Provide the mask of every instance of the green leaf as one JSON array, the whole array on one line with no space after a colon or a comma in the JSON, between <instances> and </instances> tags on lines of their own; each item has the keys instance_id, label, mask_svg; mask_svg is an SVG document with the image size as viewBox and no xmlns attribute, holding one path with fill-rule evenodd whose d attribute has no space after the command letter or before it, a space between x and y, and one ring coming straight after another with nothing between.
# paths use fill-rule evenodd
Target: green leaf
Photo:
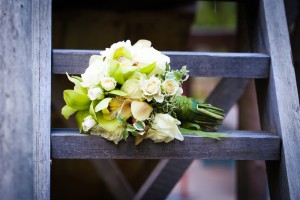
<instances>
[{"instance_id":1,"label":"green leaf","mask_svg":"<svg viewBox=\"0 0 300 200\"><path fill-rule=\"evenodd\" d=\"M95 105L99 102L97 101L92 101L92 103L90 105L89 112L91 116L95 119L97 119L97 118L95 110Z\"/></svg>"},{"instance_id":2,"label":"green leaf","mask_svg":"<svg viewBox=\"0 0 300 200\"><path fill-rule=\"evenodd\" d=\"M182 74L180 72L174 71L175 80L180 81L182 80Z\"/></svg>"},{"instance_id":3,"label":"green leaf","mask_svg":"<svg viewBox=\"0 0 300 200\"><path fill-rule=\"evenodd\" d=\"M61 113L64 117L65 119L69 119L70 116L74 114L74 113L78 111L78 110L72 108L67 105L66 105L62 108Z\"/></svg>"},{"instance_id":4,"label":"green leaf","mask_svg":"<svg viewBox=\"0 0 300 200\"><path fill-rule=\"evenodd\" d=\"M119 124L123 126L127 126L127 122L125 120L121 118L121 114L118 114L116 118Z\"/></svg>"},{"instance_id":5,"label":"green leaf","mask_svg":"<svg viewBox=\"0 0 300 200\"><path fill-rule=\"evenodd\" d=\"M63 94L64 98L65 101L68 106L74 109L79 110L84 110L89 109L91 101L90 100L87 95L77 92L73 90L65 90Z\"/></svg>"},{"instance_id":6,"label":"green leaf","mask_svg":"<svg viewBox=\"0 0 300 200\"><path fill-rule=\"evenodd\" d=\"M130 132L137 130L135 128L135 127L129 124L128 124L126 129Z\"/></svg>"},{"instance_id":7,"label":"green leaf","mask_svg":"<svg viewBox=\"0 0 300 200\"><path fill-rule=\"evenodd\" d=\"M156 66L156 62L155 62L151 64L141 68L139 71L142 73L148 74L152 72L155 68Z\"/></svg>"},{"instance_id":8,"label":"green leaf","mask_svg":"<svg viewBox=\"0 0 300 200\"><path fill-rule=\"evenodd\" d=\"M188 122L183 122L181 126L182 127L187 129L200 130L201 128L199 124Z\"/></svg>"},{"instance_id":9,"label":"green leaf","mask_svg":"<svg viewBox=\"0 0 300 200\"><path fill-rule=\"evenodd\" d=\"M97 115L97 120L101 127L108 131L115 131L120 125L117 119L115 118L111 120L106 120L103 116L102 112L99 112L95 115Z\"/></svg>"},{"instance_id":10,"label":"green leaf","mask_svg":"<svg viewBox=\"0 0 300 200\"><path fill-rule=\"evenodd\" d=\"M126 57L124 58L132 59L130 52L126 47L121 47L117 49L116 48L114 55L113 54L113 59L117 59L121 56Z\"/></svg>"},{"instance_id":11,"label":"green leaf","mask_svg":"<svg viewBox=\"0 0 300 200\"><path fill-rule=\"evenodd\" d=\"M125 96L128 94L126 93L121 90L113 90L109 92L106 93L115 95L120 96Z\"/></svg>"},{"instance_id":12,"label":"green leaf","mask_svg":"<svg viewBox=\"0 0 300 200\"><path fill-rule=\"evenodd\" d=\"M132 125L134 126L136 130L141 131L143 131L145 128L145 124L141 121L137 121Z\"/></svg>"},{"instance_id":13,"label":"green leaf","mask_svg":"<svg viewBox=\"0 0 300 200\"><path fill-rule=\"evenodd\" d=\"M106 98L102 100L96 105L95 110L95 112L99 112L99 111L104 109L108 107L109 106L109 102L113 99L111 98Z\"/></svg>"},{"instance_id":14,"label":"green leaf","mask_svg":"<svg viewBox=\"0 0 300 200\"><path fill-rule=\"evenodd\" d=\"M170 65L167 63L166 64L166 71L170 71L171 69Z\"/></svg>"},{"instance_id":15,"label":"green leaf","mask_svg":"<svg viewBox=\"0 0 300 200\"><path fill-rule=\"evenodd\" d=\"M168 72L165 77L166 81L168 79L175 79L175 76L173 70L172 72Z\"/></svg>"},{"instance_id":16,"label":"green leaf","mask_svg":"<svg viewBox=\"0 0 300 200\"><path fill-rule=\"evenodd\" d=\"M136 131L133 131L131 132L133 136L138 136L140 134Z\"/></svg>"},{"instance_id":17,"label":"green leaf","mask_svg":"<svg viewBox=\"0 0 300 200\"><path fill-rule=\"evenodd\" d=\"M209 132L202 131L198 130L194 130L182 128L179 128L182 134L192 134L197 135L202 137L213 138L211 139L221 140L229 136L228 135L228 134L223 133Z\"/></svg>"},{"instance_id":18,"label":"green leaf","mask_svg":"<svg viewBox=\"0 0 300 200\"><path fill-rule=\"evenodd\" d=\"M123 134L123 139L126 140L127 140L128 136L129 136L129 132L125 129L124 131L123 129L122 136Z\"/></svg>"},{"instance_id":19,"label":"green leaf","mask_svg":"<svg viewBox=\"0 0 300 200\"><path fill-rule=\"evenodd\" d=\"M84 120L84 118L88 116L89 114L89 110L80 110L82 111L78 111L76 115L76 120L78 127L80 131L81 133L82 131L82 124Z\"/></svg>"}]
</instances>

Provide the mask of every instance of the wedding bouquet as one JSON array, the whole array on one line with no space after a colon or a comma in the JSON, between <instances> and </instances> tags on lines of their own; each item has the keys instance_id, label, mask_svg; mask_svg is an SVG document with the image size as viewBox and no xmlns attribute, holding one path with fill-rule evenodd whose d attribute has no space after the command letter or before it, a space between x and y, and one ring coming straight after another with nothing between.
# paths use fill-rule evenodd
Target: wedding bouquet
<instances>
[{"instance_id":1,"label":"wedding bouquet","mask_svg":"<svg viewBox=\"0 0 300 200\"><path fill-rule=\"evenodd\" d=\"M63 94L66 104L62 109L62 114L67 120L71 115L76 113L76 119L80 132L101 136L117 144L121 140L126 140L129 135L134 135L136 145L140 143L143 139L151 139L155 142L169 142L175 139L182 141L184 140L183 134L193 134L216 139L226 138L226 134L214 133L223 120L224 116L223 110L208 104L198 102L194 99L182 95L183 91L182 84L189 76L187 68L184 65L181 70L172 70L170 64L170 58L153 48L150 41L146 40L140 40L133 45L127 40L116 43L99 54L101 55L91 55L89 62L89 66L81 76L69 76L67 72L68 79L75 85L73 90L65 90Z\"/></svg>"}]
</instances>

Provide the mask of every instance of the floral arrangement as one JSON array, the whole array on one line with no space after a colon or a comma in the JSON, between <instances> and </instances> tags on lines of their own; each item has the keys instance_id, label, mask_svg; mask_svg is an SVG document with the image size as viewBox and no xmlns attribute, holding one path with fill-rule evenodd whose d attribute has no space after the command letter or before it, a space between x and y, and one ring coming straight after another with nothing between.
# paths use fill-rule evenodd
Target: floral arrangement
<instances>
[{"instance_id":1,"label":"floral arrangement","mask_svg":"<svg viewBox=\"0 0 300 200\"><path fill-rule=\"evenodd\" d=\"M98 135L117 144L122 140L126 140L129 135L135 136L135 145L139 144L144 139L150 139L155 142L169 142L175 139L182 141L184 140L183 134L193 134L216 139L226 138L226 134L214 133L223 120L224 116L223 110L205 103L200 103L195 100L182 95L183 91L182 84L189 76L187 68L184 65L181 70L171 70L170 62L170 58L153 48L150 41L146 40L140 40L133 45L127 40L116 43L99 54L101 55L91 55L89 62L89 66L81 76L69 76L67 72L68 79L75 85L73 90L65 90L63 94L66 104L62 109L62 115L67 119L72 115L76 113L76 119L80 132L87 134Z\"/></svg>"}]
</instances>

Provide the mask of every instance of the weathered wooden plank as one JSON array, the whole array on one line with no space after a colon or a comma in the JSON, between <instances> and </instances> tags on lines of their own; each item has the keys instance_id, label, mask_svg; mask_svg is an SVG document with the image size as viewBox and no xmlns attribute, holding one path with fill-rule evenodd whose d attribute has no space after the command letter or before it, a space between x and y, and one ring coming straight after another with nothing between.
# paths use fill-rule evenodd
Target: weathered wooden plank
<instances>
[{"instance_id":1,"label":"weathered wooden plank","mask_svg":"<svg viewBox=\"0 0 300 200\"><path fill-rule=\"evenodd\" d=\"M1 65L0 70L0 100L0 107L1 111L0 116L1 121L0 126L0 169L2 173L0 180L0 193L1 199L49 199L50 189L50 111L51 45L51 0L42 1L36 0L27 1L23 0L19 1L12 1L2 0L0 4L1 9L0 14L0 61Z\"/></svg>"},{"instance_id":2,"label":"weathered wooden plank","mask_svg":"<svg viewBox=\"0 0 300 200\"><path fill-rule=\"evenodd\" d=\"M0 70L0 117L1 121L0 126L0 168L1 172L0 185L0 193L1 199L33 199L33 192L32 145L32 134L33 130L32 123L32 98L31 91L32 79L31 68L32 64L31 59L32 48L31 43L31 1L21 1L17 2L8 0L2 0L0 4L1 9L0 14L0 61L1 65Z\"/></svg>"},{"instance_id":3,"label":"weathered wooden plank","mask_svg":"<svg viewBox=\"0 0 300 200\"><path fill-rule=\"evenodd\" d=\"M299 146L300 142L300 136L299 132L300 126L300 113L298 94L292 60L290 44L284 8L284 4L282 0L274 1L262 0L260 4L258 17L260 21L255 39L260 42L256 46L256 50L269 53L271 57L270 77L268 81L258 82L257 89L267 89L259 92L261 121L262 128L278 134L281 138L282 143L281 158L281 162L267 162L267 167L271 199L300 199L300 150Z\"/></svg>"},{"instance_id":4,"label":"weathered wooden plank","mask_svg":"<svg viewBox=\"0 0 300 200\"><path fill-rule=\"evenodd\" d=\"M51 105L51 44L52 46L51 37L51 22L52 10L51 8L52 0L32 0L31 11L32 9L32 28L31 32L32 36L32 66L31 66L33 75L32 94L33 122L33 159L34 181L34 199L39 200L45 200L50 199L50 127Z\"/></svg>"},{"instance_id":5,"label":"weathered wooden plank","mask_svg":"<svg viewBox=\"0 0 300 200\"><path fill-rule=\"evenodd\" d=\"M190 75L195 76L222 77L258 78L267 78L269 73L269 58L267 54L247 53L214 53L192 52L162 52L170 57L172 69L180 69L185 64L190 71ZM98 54L101 52L99 51L75 50L53 50L53 65L52 72L55 74L64 74L67 72L71 74L83 74L88 64L88 61L91 55Z\"/></svg>"},{"instance_id":6,"label":"weathered wooden plank","mask_svg":"<svg viewBox=\"0 0 300 200\"><path fill-rule=\"evenodd\" d=\"M174 186L175 185L173 184L178 182L178 177L181 177L186 170L190 165L192 160L180 160L180 164L179 165L179 160L170 160L166 159L160 161L155 168L134 198L134 200L138 200L143 199L143 200L162 199L166 199L167 196Z\"/></svg>"},{"instance_id":7,"label":"weathered wooden plank","mask_svg":"<svg viewBox=\"0 0 300 200\"><path fill-rule=\"evenodd\" d=\"M231 135L222 141L217 141L212 139L189 135L185 136L184 142L177 141L173 141L167 144L155 144L150 140L145 140L139 146L134 146L134 137L129 137L127 141L121 142L117 145L98 136L79 134L78 129L54 129L51 134L52 158L64 158L71 159L75 158L82 159L160 159L168 158L173 159L235 159L237 160L242 159L254 160L252 159L275 160L279 159L280 142L279 137L268 133L262 132L236 131L225 131Z\"/></svg>"},{"instance_id":8,"label":"weathered wooden plank","mask_svg":"<svg viewBox=\"0 0 300 200\"><path fill-rule=\"evenodd\" d=\"M114 161L115 160L90 160L94 167L95 167L96 171L101 179L106 183L106 185L116 200L132 200L134 196L134 192L130 185L125 178L117 165Z\"/></svg>"}]
</instances>

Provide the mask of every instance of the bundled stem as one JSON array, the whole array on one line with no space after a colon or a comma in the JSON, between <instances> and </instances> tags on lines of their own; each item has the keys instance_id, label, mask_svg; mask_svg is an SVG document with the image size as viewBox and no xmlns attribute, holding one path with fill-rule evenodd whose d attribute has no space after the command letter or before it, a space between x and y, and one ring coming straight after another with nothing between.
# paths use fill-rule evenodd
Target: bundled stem
<instances>
[{"instance_id":1,"label":"bundled stem","mask_svg":"<svg viewBox=\"0 0 300 200\"><path fill-rule=\"evenodd\" d=\"M205 131L209 130L210 131L217 131L217 126L221 124L223 120L225 115L223 110L217 107L204 103L200 103L195 100L191 98L188 98L184 96L176 96L174 99L174 103L176 104L177 108L175 111L177 115L177 116L182 122L186 122L195 124L199 125L201 130Z\"/></svg>"}]
</instances>

